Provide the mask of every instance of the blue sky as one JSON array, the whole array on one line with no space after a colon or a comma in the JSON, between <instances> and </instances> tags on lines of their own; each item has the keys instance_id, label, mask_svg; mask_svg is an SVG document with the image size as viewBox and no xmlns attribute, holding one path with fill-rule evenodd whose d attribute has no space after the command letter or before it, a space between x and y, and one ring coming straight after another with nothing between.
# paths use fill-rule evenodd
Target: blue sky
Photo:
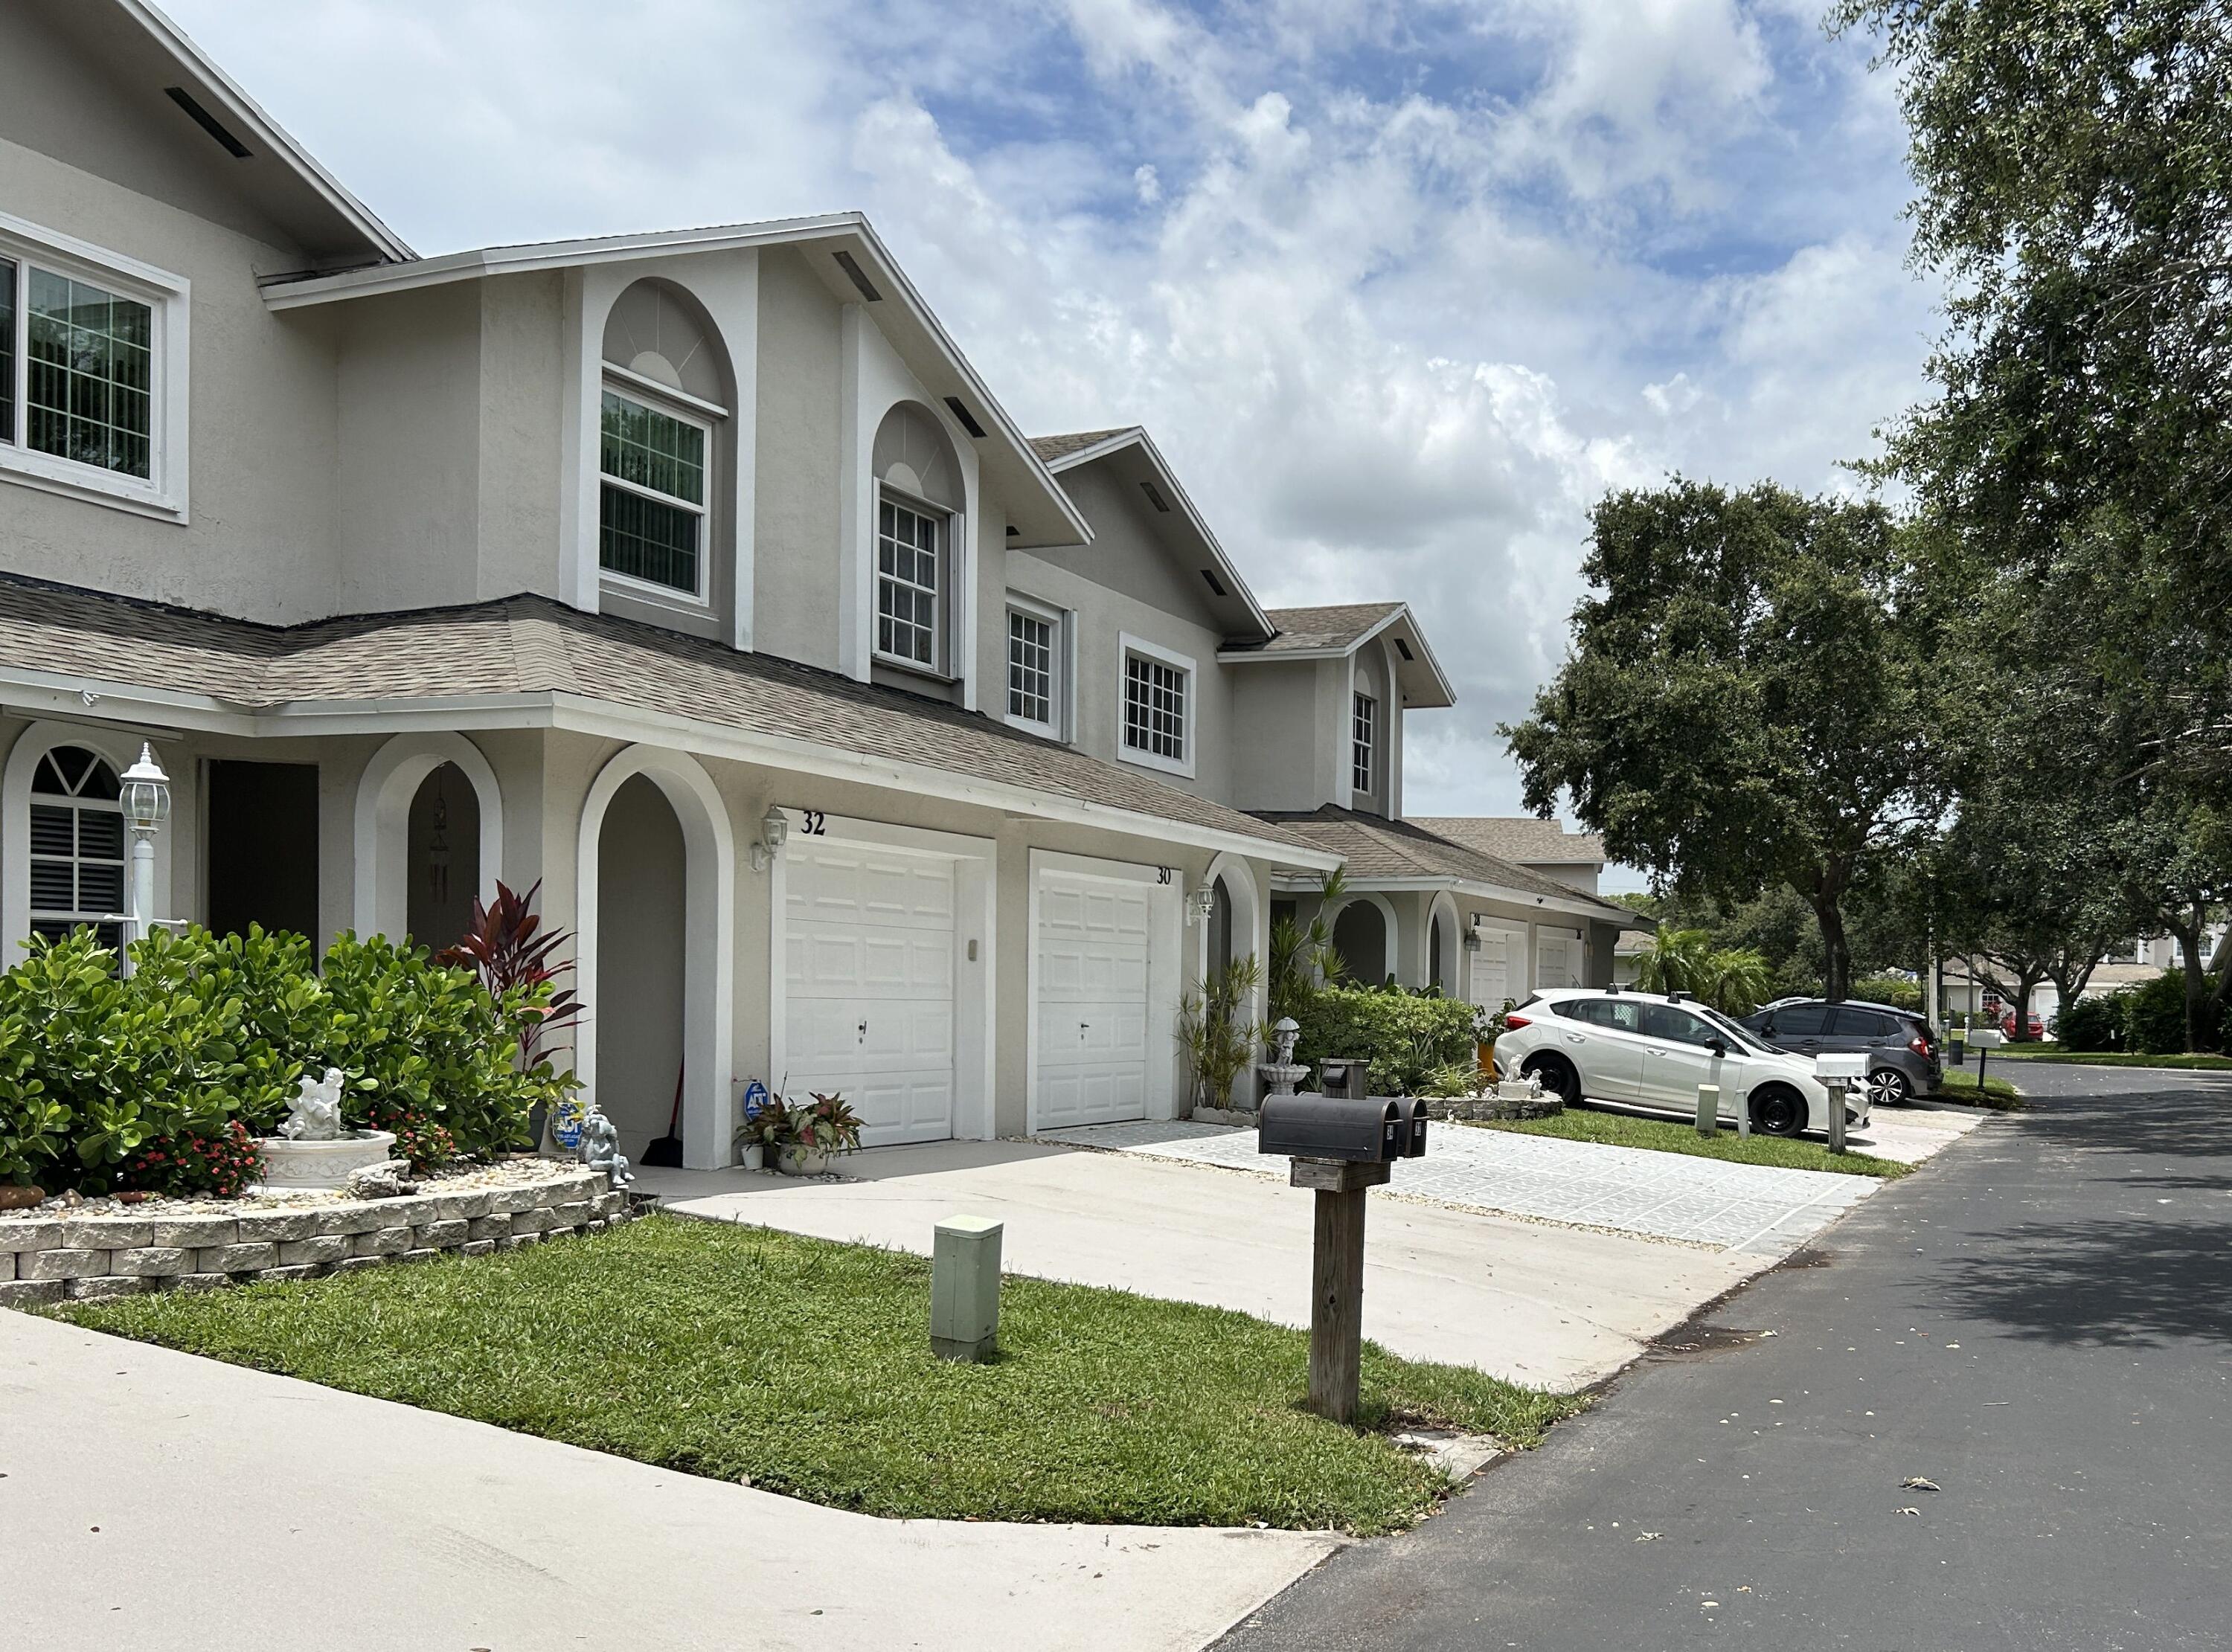
<instances>
[{"instance_id":1,"label":"blue sky","mask_svg":"<svg viewBox=\"0 0 2232 1652\"><path fill-rule=\"evenodd\" d=\"M1494 725L1518 716L1562 654L1588 503L1608 489L1685 475L1851 489L1840 463L1872 450L1872 430L1918 393L1936 295L1904 268L1903 136L1889 82L1867 72L1868 42L1824 36L1819 0L1273 0L1184 5L1160 0L1041 0L801 5L746 0L169 0L172 16L345 181L420 250L863 208L1013 414L1035 432L1145 422L1267 603L1406 598L1461 690L1458 709L1411 719L1407 807L1414 813L1515 813L1518 788Z\"/></svg>"}]
</instances>

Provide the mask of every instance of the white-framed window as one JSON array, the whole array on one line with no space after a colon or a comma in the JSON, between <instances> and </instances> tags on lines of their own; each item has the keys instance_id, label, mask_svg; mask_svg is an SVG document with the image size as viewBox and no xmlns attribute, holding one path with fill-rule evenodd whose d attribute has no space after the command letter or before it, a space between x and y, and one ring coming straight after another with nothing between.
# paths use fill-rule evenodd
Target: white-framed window
<instances>
[{"instance_id":1,"label":"white-framed window","mask_svg":"<svg viewBox=\"0 0 2232 1652\"><path fill-rule=\"evenodd\" d=\"M181 517L185 512L188 284L184 279L0 213L0 476L153 515Z\"/></svg>"},{"instance_id":2,"label":"white-framed window","mask_svg":"<svg viewBox=\"0 0 2232 1652\"><path fill-rule=\"evenodd\" d=\"M98 754L81 747L57 744L41 756L31 781L29 816L29 927L32 934L59 940L81 926L94 929L104 945L120 949L124 936L117 919L125 900L126 834L118 774Z\"/></svg>"},{"instance_id":3,"label":"white-framed window","mask_svg":"<svg viewBox=\"0 0 2232 1652\"><path fill-rule=\"evenodd\" d=\"M1355 793L1367 794L1373 791L1373 763L1376 742L1377 706L1372 696L1359 693L1353 695L1353 725L1352 785Z\"/></svg>"},{"instance_id":4,"label":"white-framed window","mask_svg":"<svg viewBox=\"0 0 2232 1652\"><path fill-rule=\"evenodd\" d=\"M621 585L647 588L670 601L678 596L698 605L708 601L710 424L704 418L633 380L616 388L609 375L600 399L599 564L606 578Z\"/></svg>"},{"instance_id":5,"label":"white-framed window","mask_svg":"<svg viewBox=\"0 0 2232 1652\"><path fill-rule=\"evenodd\" d=\"M1195 664L1191 658L1125 634L1120 644L1123 677L1119 703L1119 755L1126 761L1190 776L1195 773L1193 718Z\"/></svg>"},{"instance_id":6,"label":"white-framed window","mask_svg":"<svg viewBox=\"0 0 2232 1652\"><path fill-rule=\"evenodd\" d=\"M1065 611L1010 593L1006 611L1007 654L1005 716L1009 722L1056 739L1067 738L1069 625Z\"/></svg>"},{"instance_id":7,"label":"white-framed window","mask_svg":"<svg viewBox=\"0 0 2232 1652\"><path fill-rule=\"evenodd\" d=\"M945 670L946 578L950 515L885 489L879 489L876 583L877 612L876 651L879 657L909 667L939 674Z\"/></svg>"}]
</instances>

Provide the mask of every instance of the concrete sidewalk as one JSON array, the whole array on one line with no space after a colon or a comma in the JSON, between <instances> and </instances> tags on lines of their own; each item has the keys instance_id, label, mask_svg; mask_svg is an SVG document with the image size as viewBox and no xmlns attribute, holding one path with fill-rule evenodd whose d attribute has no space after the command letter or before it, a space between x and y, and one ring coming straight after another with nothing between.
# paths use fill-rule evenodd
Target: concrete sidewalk
<instances>
[{"instance_id":1,"label":"concrete sidewalk","mask_svg":"<svg viewBox=\"0 0 2232 1652\"><path fill-rule=\"evenodd\" d=\"M0 1310L0 1563L8 1644L50 1652L542 1652L579 1645L643 1652L788 1651L1192 1652L1340 1545L1332 1535L1277 1532L881 1521Z\"/></svg>"},{"instance_id":2,"label":"concrete sidewalk","mask_svg":"<svg viewBox=\"0 0 2232 1652\"><path fill-rule=\"evenodd\" d=\"M757 1172L646 1170L639 1182L686 1214L926 1253L938 1219L966 1212L1004 1220L1004 1265L1013 1272L1230 1308L1292 1325L1307 1325L1314 1199L1279 1181L1133 1154L1084 1151L1032 1143L954 1143L869 1150L843 1161L844 1181L799 1181ZM1655 1336L1768 1264L1771 1259L1524 1221L1411 1201L1374 1198L1368 1225L1364 1333L1402 1356L1469 1364L1516 1382L1560 1390L1583 1386L1621 1369Z\"/></svg>"}]
</instances>

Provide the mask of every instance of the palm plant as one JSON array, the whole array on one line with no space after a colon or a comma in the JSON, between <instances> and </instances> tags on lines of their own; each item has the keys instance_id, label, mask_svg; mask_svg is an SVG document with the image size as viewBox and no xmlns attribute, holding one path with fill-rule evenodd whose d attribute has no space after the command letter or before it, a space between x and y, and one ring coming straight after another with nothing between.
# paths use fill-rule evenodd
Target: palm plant
<instances>
[{"instance_id":1,"label":"palm plant","mask_svg":"<svg viewBox=\"0 0 2232 1652\"><path fill-rule=\"evenodd\" d=\"M1750 1013L1772 988L1772 973L1763 955L1753 949L1715 949L1707 930L1662 930L1638 958L1637 986L1645 991L1688 994L1727 1014L1740 1015Z\"/></svg>"},{"instance_id":2,"label":"palm plant","mask_svg":"<svg viewBox=\"0 0 2232 1652\"><path fill-rule=\"evenodd\" d=\"M1188 988L1180 1000L1177 1033L1181 1053L1194 1085L1196 1106L1223 1107L1235 1081L1252 1061L1263 1029L1249 1014L1262 973L1257 959L1251 954L1211 973L1199 986Z\"/></svg>"},{"instance_id":3,"label":"palm plant","mask_svg":"<svg viewBox=\"0 0 2232 1652\"><path fill-rule=\"evenodd\" d=\"M1275 920L1270 928L1268 1011L1272 1023L1285 1018L1301 1021L1311 994L1321 984L1339 981L1346 968L1331 940L1332 928L1327 916L1346 892L1343 874L1337 871L1327 876L1321 887L1320 905L1307 927L1288 917Z\"/></svg>"}]
</instances>

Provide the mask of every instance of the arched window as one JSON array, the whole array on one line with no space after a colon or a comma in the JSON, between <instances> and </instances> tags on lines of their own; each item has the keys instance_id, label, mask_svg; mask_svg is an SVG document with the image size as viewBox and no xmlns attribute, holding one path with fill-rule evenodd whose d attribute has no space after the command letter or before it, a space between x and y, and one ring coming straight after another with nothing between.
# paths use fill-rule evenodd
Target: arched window
<instances>
[{"instance_id":1,"label":"arched window","mask_svg":"<svg viewBox=\"0 0 2232 1652\"><path fill-rule=\"evenodd\" d=\"M114 769L95 753L77 746L55 746L42 755L33 774L29 807L30 931L56 940L81 927L94 928L105 945L121 947L123 926L116 921L125 899L126 837L119 780Z\"/></svg>"},{"instance_id":2,"label":"arched window","mask_svg":"<svg viewBox=\"0 0 2232 1652\"><path fill-rule=\"evenodd\" d=\"M953 675L953 628L960 580L954 523L966 505L959 462L941 424L927 409L909 402L892 407L879 428L873 448L872 466L877 486L875 654L886 661L944 676Z\"/></svg>"},{"instance_id":3,"label":"arched window","mask_svg":"<svg viewBox=\"0 0 2232 1652\"><path fill-rule=\"evenodd\" d=\"M710 602L709 556L715 429L727 413L721 354L710 324L694 301L670 283L648 278L628 288L613 305L601 341L605 372L600 414L600 565L607 578L697 603Z\"/></svg>"}]
</instances>

